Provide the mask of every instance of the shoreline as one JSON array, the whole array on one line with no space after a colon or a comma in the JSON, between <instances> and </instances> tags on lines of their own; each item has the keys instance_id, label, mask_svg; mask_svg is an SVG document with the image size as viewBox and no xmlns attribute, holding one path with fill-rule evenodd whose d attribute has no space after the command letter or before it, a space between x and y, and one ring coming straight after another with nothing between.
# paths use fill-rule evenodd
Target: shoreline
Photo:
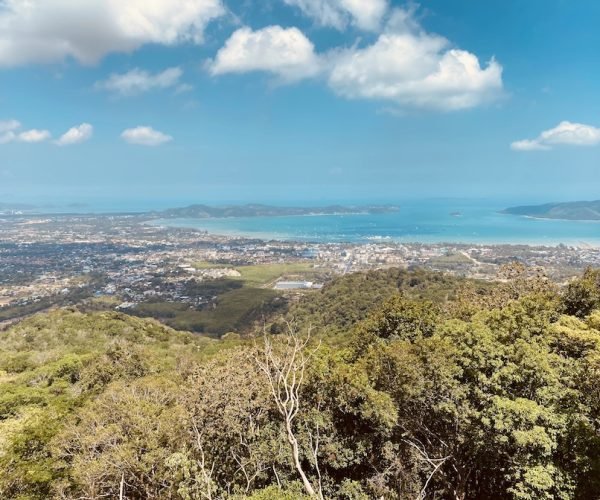
<instances>
[{"instance_id":1,"label":"shoreline","mask_svg":"<svg viewBox=\"0 0 600 500\"><path fill-rule=\"evenodd\" d=\"M545 217L528 215L510 214L505 215L509 215L526 218L528 219L542 221L553 221L583 223L590 223L595 224L600 223L600 219L567 219L561 218Z\"/></svg>"},{"instance_id":2,"label":"shoreline","mask_svg":"<svg viewBox=\"0 0 600 500\"><path fill-rule=\"evenodd\" d=\"M580 239L567 241L553 240L531 240L473 239L466 238L452 239L437 238L431 239L424 238L418 239L410 237L396 237L388 235L365 235L359 238L345 238L332 236L316 238L299 236L287 233L267 232L256 232L232 229L218 228L204 228L186 224L169 224L163 222L176 221L177 219L156 219L143 222L142 224L165 229L183 229L201 232L211 236L238 239L258 240L264 242L272 241L292 243L311 244L316 245L323 244L372 245L383 245L387 244L400 245L461 245L527 247L534 248L556 248L562 245L579 249L600 248L600 238L597 243ZM182 220L194 220L201 221L210 219L179 219ZM226 220L223 218L210 218L215 221Z\"/></svg>"}]
</instances>

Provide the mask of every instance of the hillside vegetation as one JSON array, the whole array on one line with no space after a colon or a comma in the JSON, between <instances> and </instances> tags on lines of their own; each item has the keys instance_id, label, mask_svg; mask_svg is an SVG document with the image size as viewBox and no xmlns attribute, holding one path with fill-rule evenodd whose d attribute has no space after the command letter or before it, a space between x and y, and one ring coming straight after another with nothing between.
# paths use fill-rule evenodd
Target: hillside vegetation
<instances>
[{"instance_id":1,"label":"hillside vegetation","mask_svg":"<svg viewBox=\"0 0 600 500\"><path fill-rule=\"evenodd\" d=\"M539 274L514 265L495 286L482 286L437 275L393 271L347 277L297 303L296 324L282 321L280 333L243 341L233 335L218 341L172 330L153 321L112 313L81 314L68 309L32 317L0 334L0 498L21 499L73 498L179 499L418 499L596 499L600 488L600 274L592 270L561 290Z\"/></svg>"},{"instance_id":2,"label":"hillside vegetation","mask_svg":"<svg viewBox=\"0 0 600 500\"><path fill-rule=\"evenodd\" d=\"M507 208L504 212L509 214L526 216L549 219L576 220L589 220L596 221L600 220L600 200L594 201L585 201L558 203L550 203L541 205L527 206L523 206Z\"/></svg>"}]
</instances>

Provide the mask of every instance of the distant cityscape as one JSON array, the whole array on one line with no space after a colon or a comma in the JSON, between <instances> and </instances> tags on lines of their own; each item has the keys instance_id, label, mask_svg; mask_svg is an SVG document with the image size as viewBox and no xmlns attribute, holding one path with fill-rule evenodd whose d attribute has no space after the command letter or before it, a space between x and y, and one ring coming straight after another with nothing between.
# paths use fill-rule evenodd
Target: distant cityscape
<instances>
[{"instance_id":1,"label":"distant cityscape","mask_svg":"<svg viewBox=\"0 0 600 500\"><path fill-rule=\"evenodd\" d=\"M360 244L338 243L311 243L288 241L270 241L213 235L193 229L165 228L144 224L146 218L134 215L50 215L46 216L3 216L0 220L0 321L11 321L29 313L91 297L111 299L113 309L132 309L140 304L156 301L178 303L201 309L213 306L218 295L199 293L193 285L214 280L240 278L240 266L260 266L298 263L311 270L310 276L285 272L260 286L285 293L319 288L334 276L359 271L390 267L411 268L420 267L481 280L494 280L501 264L517 260L529 266L540 267L553 279L563 282L588 267L600 265L600 248L588 246L546 246L394 243L387 241Z\"/></svg>"}]
</instances>

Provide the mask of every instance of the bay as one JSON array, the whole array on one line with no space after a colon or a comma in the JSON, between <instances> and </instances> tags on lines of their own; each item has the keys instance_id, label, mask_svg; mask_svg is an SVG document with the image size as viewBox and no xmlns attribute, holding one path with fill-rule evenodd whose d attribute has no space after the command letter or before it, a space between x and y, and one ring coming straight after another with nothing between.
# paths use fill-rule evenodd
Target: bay
<instances>
[{"instance_id":1,"label":"bay","mask_svg":"<svg viewBox=\"0 0 600 500\"><path fill-rule=\"evenodd\" d=\"M368 242L461 243L553 245L564 244L580 246L600 246L600 222L549 220L528 218L500 213L505 206L477 203L442 201L434 202L428 201L399 204L400 210L396 213L265 217L244 217L213 219L164 219L153 221L154 224L172 227L193 228L215 234L264 239L289 240L312 242L342 242L353 243Z\"/></svg>"}]
</instances>

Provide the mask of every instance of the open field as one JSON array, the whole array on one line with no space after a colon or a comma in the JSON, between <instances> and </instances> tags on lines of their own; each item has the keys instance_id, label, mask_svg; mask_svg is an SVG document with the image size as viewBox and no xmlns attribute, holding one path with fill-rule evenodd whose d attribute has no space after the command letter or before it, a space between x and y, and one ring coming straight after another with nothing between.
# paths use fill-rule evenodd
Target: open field
<instances>
[{"instance_id":1,"label":"open field","mask_svg":"<svg viewBox=\"0 0 600 500\"><path fill-rule=\"evenodd\" d=\"M287 263L285 264L274 264L262 265L242 266L236 268L241 274L246 286L263 286L271 284L279 278L286 278L295 277L310 278L315 276L318 272L312 264L304 263Z\"/></svg>"},{"instance_id":2,"label":"open field","mask_svg":"<svg viewBox=\"0 0 600 500\"><path fill-rule=\"evenodd\" d=\"M219 263L213 263L204 261L193 264L195 268L201 270L231 268L241 272L241 277L237 279L243 280L246 286L263 286L271 284L279 278L286 277L295 277L310 278L315 276L318 272L312 264L303 262L289 263L262 264L242 266L235 266Z\"/></svg>"}]
</instances>

